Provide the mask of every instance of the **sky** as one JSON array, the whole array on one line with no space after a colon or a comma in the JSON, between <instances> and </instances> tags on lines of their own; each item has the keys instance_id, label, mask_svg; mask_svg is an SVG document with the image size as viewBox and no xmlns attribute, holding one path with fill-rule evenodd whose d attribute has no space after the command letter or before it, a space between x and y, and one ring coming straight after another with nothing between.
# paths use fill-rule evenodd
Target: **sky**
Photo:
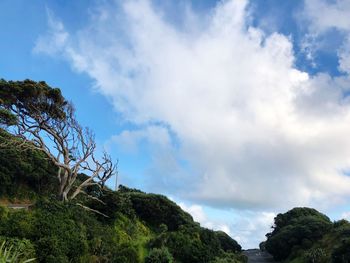
<instances>
[{"instance_id":1,"label":"sky","mask_svg":"<svg viewBox=\"0 0 350 263\"><path fill-rule=\"evenodd\" d=\"M75 104L78 119L83 126L88 126L95 132L99 150L106 149L119 163L118 183L150 192L164 194L175 201L205 227L224 230L246 248L257 247L271 229L275 215L297 206L309 206L327 214L333 220L350 217L350 24L350 0L231 0L217 1L133 0L117 1L77 0L73 1L43 0L1 0L0 5L0 66L1 78L8 80L43 80L53 87L59 87L65 96ZM115 188L116 177L109 182L110 187Z\"/></svg>"}]
</instances>

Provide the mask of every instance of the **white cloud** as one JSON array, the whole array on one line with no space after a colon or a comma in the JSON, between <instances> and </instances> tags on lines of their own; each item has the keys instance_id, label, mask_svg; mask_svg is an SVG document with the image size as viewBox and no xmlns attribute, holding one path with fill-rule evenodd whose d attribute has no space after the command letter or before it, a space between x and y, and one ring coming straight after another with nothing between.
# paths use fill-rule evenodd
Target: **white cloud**
<instances>
[{"instance_id":1,"label":"white cloud","mask_svg":"<svg viewBox=\"0 0 350 263\"><path fill-rule=\"evenodd\" d=\"M132 131L130 130L125 130L119 134L112 137L110 143L114 143L123 148L127 152L137 152L140 144L144 141L147 143L158 146L158 148L168 148L171 143L171 139L167 129L164 127L158 126L154 126L150 125L144 129L140 129Z\"/></svg>"},{"instance_id":2,"label":"white cloud","mask_svg":"<svg viewBox=\"0 0 350 263\"><path fill-rule=\"evenodd\" d=\"M271 227L273 226L274 218L277 214L270 212L262 212L244 211L239 213L236 220L232 220L231 225L232 230L235 234L235 238L245 249L250 248L257 248L260 243L261 242L266 240L265 235L272 231Z\"/></svg>"},{"instance_id":3,"label":"white cloud","mask_svg":"<svg viewBox=\"0 0 350 263\"><path fill-rule=\"evenodd\" d=\"M213 220L208 219L208 218L202 206L194 204L195 205L187 205L183 203L180 202L179 205L183 210L191 214L194 220L195 221L199 223L203 227L214 230L219 230L223 231L229 235L232 235L229 225L221 221Z\"/></svg>"},{"instance_id":4,"label":"white cloud","mask_svg":"<svg viewBox=\"0 0 350 263\"><path fill-rule=\"evenodd\" d=\"M259 243L265 240L266 233L270 232L276 214L271 212L257 212L244 210L242 211L235 210L223 211L218 210L220 213L226 215L219 219L213 218L210 212L205 212L203 206L196 204L190 205L180 202L179 204L181 208L192 215L195 221L200 223L204 227L215 230L221 230L228 234L238 242L241 244L244 249L258 247Z\"/></svg>"},{"instance_id":5,"label":"white cloud","mask_svg":"<svg viewBox=\"0 0 350 263\"><path fill-rule=\"evenodd\" d=\"M350 10L350 2L347 0L336 0L331 2L326 0L308 0L304 2L305 4L305 8L304 10L307 17L310 21L312 23L308 25L312 27L312 30L317 32L322 33L331 29L334 28L346 31L350 31L350 22L349 18Z\"/></svg>"},{"instance_id":6,"label":"white cloud","mask_svg":"<svg viewBox=\"0 0 350 263\"><path fill-rule=\"evenodd\" d=\"M341 215L341 219L343 219L350 220L350 212L345 212Z\"/></svg>"},{"instance_id":7,"label":"white cloud","mask_svg":"<svg viewBox=\"0 0 350 263\"><path fill-rule=\"evenodd\" d=\"M336 0L331 2L324 0L309 0L305 2L305 7L303 11L303 16L306 18L309 31L313 33L307 35L308 37L304 39L304 46L309 56L313 57L315 52L319 49L324 49L330 52L335 48L338 52L339 61L339 70L348 74L350 73L350 21L350 2L347 0ZM338 32L338 36L331 34L334 30ZM336 42L342 42L341 46ZM340 38L340 40L336 41L334 40Z\"/></svg>"},{"instance_id":8,"label":"white cloud","mask_svg":"<svg viewBox=\"0 0 350 263\"><path fill-rule=\"evenodd\" d=\"M44 53L48 55L56 55L60 52L66 47L69 37L69 35L65 29L63 23L55 18L51 11L47 8L48 26L48 30L47 35L42 36L37 39L35 46L33 50L36 53Z\"/></svg>"},{"instance_id":9,"label":"white cloud","mask_svg":"<svg viewBox=\"0 0 350 263\"><path fill-rule=\"evenodd\" d=\"M331 78L327 73L311 76L295 68L292 42L289 37L276 33L267 36L261 29L249 26L250 16L245 12L246 1L228 1L220 2L214 12L204 18L187 9L191 17L188 21L207 21L203 28L195 25L179 28L172 24L149 1L126 1L121 7L110 6L106 8L100 7L101 15L95 15L89 26L70 36L70 42L64 41L63 54L75 69L88 74L95 82L95 88L110 99L124 118L135 124L153 127L162 122L161 128L177 137L179 144L175 150L169 136L165 140L169 154L155 154L152 168L153 180L157 185L164 183L163 189L193 200L215 206L238 207L289 207L293 205L307 205L326 206L348 197L350 193L350 178L342 174L350 168L350 114L348 100L344 98L344 91L349 85L348 77ZM133 149L145 131L134 132L125 131L116 138L125 142ZM48 51L53 44L61 47L62 41L56 39L55 34L50 34L39 39L42 51L46 53L44 39L48 44ZM163 136L147 137L150 144L159 144L158 140L164 140ZM184 159L189 164L191 176L181 166L179 159ZM157 169L171 181L159 180ZM347 57L343 56L342 68L347 71ZM346 21L338 26L347 27ZM149 129L147 134L154 133Z\"/></svg>"}]
</instances>

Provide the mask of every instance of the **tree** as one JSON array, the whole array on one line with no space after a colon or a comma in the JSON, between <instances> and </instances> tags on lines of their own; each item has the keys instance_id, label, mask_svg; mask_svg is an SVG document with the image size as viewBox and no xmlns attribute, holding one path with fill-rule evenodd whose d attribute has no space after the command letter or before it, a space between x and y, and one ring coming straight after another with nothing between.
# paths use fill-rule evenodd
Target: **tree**
<instances>
[{"instance_id":1,"label":"tree","mask_svg":"<svg viewBox=\"0 0 350 263\"><path fill-rule=\"evenodd\" d=\"M72 103L68 102L62 95L60 90L56 88L52 88L44 82L37 82L29 80L19 81L6 81L2 79L0 82L0 125L18 139L12 140L1 145L3 147L10 145L16 145L16 147L23 149L36 149L42 151L46 156L57 168L57 176L59 184L58 195L61 200L65 201L73 199L80 193L86 193L84 190L88 187L95 185L102 187L109 178L116 173L116 164L112 162L111 158L108 154L104 153L100 161L97 159L95 154L96 146L93 133L87 128L82 128L77 121L75 117L75 111ZM80 173L88 174L82 181L77 180Z\"/></svg>"},{"instance_id":2,"label":"tree","mask_svg":"<svg viewBox=\"0 0 350 263\"><path fill-rule=\"evenodd\" d=\"M266 250L273 255L276 260L284 260L293 255L292 252L299 249L310 249L314 243L322 238L325 234L329 232L332 227L332 223L328 217L314 209L304 207L295 208L283 214L279 214L274 218L275 224L272 232L267 234L267 240L265 244Z\"/></svg>"}]
</instances>

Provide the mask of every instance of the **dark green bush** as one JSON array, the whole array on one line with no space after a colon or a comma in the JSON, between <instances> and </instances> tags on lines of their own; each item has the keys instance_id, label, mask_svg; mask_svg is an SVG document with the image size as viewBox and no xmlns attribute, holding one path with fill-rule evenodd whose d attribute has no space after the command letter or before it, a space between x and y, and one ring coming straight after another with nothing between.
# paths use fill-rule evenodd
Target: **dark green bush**
<instances>
[{"instance_id":1,"label":"dark green bush","mask_svg":"<svg viewBox=\"0 0 350 263\"><path fill-rule=\"evenodd\" d=\"M36 258L36 255L34 246L29 239L25 239L11 238L0 236L0 244L4 244L2 243L5 242L7 248L9 247L13 247L20 257L20 259L29 259Z\"/></svg>"},{"instance_id":2,"label":"dark green bush","mask_svg":"<svg viewBox=\"0 0 350 263\"><path fill-rule=\"evenodd\" d=\"M332 262L337 263L346 263L350 262L350 238L346 238L341 240L341 244L334 249L332 255L331 254L332 260Z\"/></svg>"},{"instance_id":3,"label":"dark green bush","mask_svg":"<svg viewBox=\"0 0 350 263\"><path fill-rule=\"evenodd\" d=\"M47 195L51 193L55 193L56 189L55 187L57 168L52 163L47 160L42 152L34 150L29 150L23 151L14 146L0 147L0 197L4 197L21 199L25 199L27 198L32 199L40 195ZM9 133L0 128L0 144L15 139Z\"/></svg>"},{"instance_id":4,"label":"dark green bush","mask_svg":"<svg viewBox=\"0 0 350 263\"><path fill-rule=\"evenodd\" d=\"M316 248L309 250L306 254L306 258L308 263L327 263L329 259L328 260L327 254L324 249L320 248Z\"/></svg>"},{"instance_id":5,"label":"dark green bush","mask_svg":"<svg viewBox=\"0 0 350 263\"><path fill-rule=\"evenodd\" d=\"M130 243L124 243L117 247L117 250L114 256L113 257L112 262L134 263L141 263L141 261L138 253L137 248Z\"/></svg>"},{"instance_id":6,"label":"dark green bush","mask_svg":"<svg viewBox=\"0 0 350 263\"><path fill-rule=\"evenodd\" d=\"M274 229L271 233L267 235L268 238L265 244L267 251L273 255L276 260L283 260L290 256L292 252L301 248L306 249L310 248L315 241L320 239L328 232L332 229L332 224L329 218L313 209L307 208L294 208L286 213L277 215L275 219L275 224Z\"/></svg>"},{"instance_id":7,"label":"dark green bush","mask_svg":"<svg viewBox=\"0 0 350 263\"><path fill-rule=\"evenodd\" d=\"M173 263L173 258L171 254L166 247L163 247L159 248L155 248L151 250L149 254L145 259L145 263Z\"/></svg>"},{"instance_id":8,"label":"dark green bush","mask_svg":"<svg viewBox=\"0 0 350 263\"><path fill-rule=\"evenodd\" d=\"M170 252L173 256L176 262L190 263L199 263L208 262L221 254L222 252L219 240L214 231L202 228L198 226L183 226L177 231L168 232L162 233L152 240L151 239L150 245L152 248L156 247L160 248L164 246L168 248Z\"/></svg>"},{"instance_id":9,"label":"dark green bush","mask_svg":"<svg viewBox=\"0 0 350 263\"><path fill-rule=\"evenodd\" d=\"M222 231L215 231L216 235L220 243L221 249L222 249L226 252L240 252L242 248L241 247L237 242L236 240L232 239L229 235Z\"/></svg>"},{"instance_id":10,"label":"dark green bush","mask_svg":"<svg viewBox=\"0 0 350 263\"><path fill-rule=\"evenodd\" d=\"M164 224L168 227L169 231L173 231L178 229L182 225L193 224L193 219L189 214L185 212L177 205L164 196L160 195L152 194L148 194L136 192L129 193L125 193L129 196L132 203L132 206L136 213L139 218L144 221L149 223L153 228L157 228L159 225Z\"/></svg>"}]
</instances>

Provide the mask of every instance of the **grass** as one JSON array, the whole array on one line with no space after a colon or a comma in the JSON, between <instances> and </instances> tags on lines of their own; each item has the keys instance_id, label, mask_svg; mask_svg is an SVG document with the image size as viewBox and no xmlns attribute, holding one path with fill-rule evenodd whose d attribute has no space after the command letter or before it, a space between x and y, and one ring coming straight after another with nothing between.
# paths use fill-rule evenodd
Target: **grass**
<instances>
[{"instance_id":1,"label":"grass","mask_svg":"<svg viewBox=\"0 0 350 263\"><path fill-rule=\"evenodd\" d=\"M30 259L22 259L22 254L13 246L8 246L5 241L0 245L0 263L26 263L33 262L37 259L34 258Z\"/></svg>"}]
</instances>

